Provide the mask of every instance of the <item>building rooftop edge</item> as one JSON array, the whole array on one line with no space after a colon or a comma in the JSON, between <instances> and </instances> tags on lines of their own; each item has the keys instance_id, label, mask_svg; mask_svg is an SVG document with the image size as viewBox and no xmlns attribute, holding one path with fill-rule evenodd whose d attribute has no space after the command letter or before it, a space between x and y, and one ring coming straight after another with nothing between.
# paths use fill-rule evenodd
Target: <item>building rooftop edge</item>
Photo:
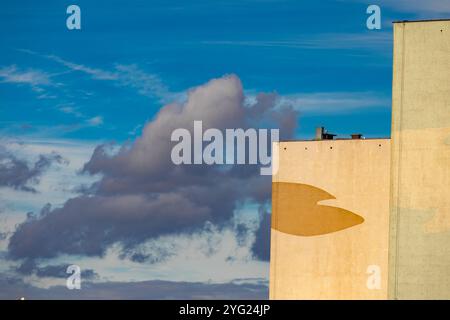
<instances>
[{"instance_id":1,"label":"building rooftop edge","mask_svg":"<svg viewBox=\"0 0 450 320\"><path fill-rule=\"evenodd\" d=\"M319 140L309 139L300 139L284 140L280 140L276 142L324 142L343 141L355 141L374 140L389 140L392 138L388 137L381 137L379 138L366 138L356 139L346 138L326 139Z\"/></svg>"},{"instance_id":2,"label":"building rooftop edge","mask_svg":"<svg viewBox=\"0 0 450 320\"><path fill-rule=\"evenodd\" d=\"M446 21L450 21L450 18L445 19L443 18L441 19L431 19L413 20L397 20L392 22L393 24L398 23L408 23L425 22L431 22Z\"/></svg>"}]
</instances>

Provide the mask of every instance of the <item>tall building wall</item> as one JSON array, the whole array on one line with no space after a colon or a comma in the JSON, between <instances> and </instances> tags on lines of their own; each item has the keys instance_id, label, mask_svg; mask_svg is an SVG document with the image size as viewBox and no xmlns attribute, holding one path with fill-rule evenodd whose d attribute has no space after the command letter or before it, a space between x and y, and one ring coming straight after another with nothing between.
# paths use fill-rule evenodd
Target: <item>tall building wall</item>
<instances>
[{"instance_id":1,"label":"tall building wall","mask_svg":"<svg viewBox=\"0 0 450 320\"><path fill-rule=\"evenodd\" d=\"M450 299L450 21L394 23L394 62L392 132L391 213L389 280L389 297L395 299L414 299L418 298L431 299Z\"/></svg>"},{"instance_id":2,"label":"tall building wall","mask_svg":"<svg viewBox=\"0 0 450 320\"><path fill-rule=\"evenodd\" d=\"M390 139L369 139L367 140L333 140L280 142L273 145L278 151L279 171L273 176L270 280L270 299L387 299L387 291L389 213Z\"/></svg>"}]
</instances>

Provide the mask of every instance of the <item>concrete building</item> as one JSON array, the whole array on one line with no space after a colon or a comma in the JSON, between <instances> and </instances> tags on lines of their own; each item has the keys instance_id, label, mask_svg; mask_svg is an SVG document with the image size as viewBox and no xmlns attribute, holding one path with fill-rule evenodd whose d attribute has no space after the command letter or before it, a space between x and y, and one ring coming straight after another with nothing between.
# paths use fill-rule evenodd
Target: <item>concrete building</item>
<instances>
[{"instance_id":1,"label":"concrete building","mask_svg":"<svg viewBox=\"0 0 450 320\"><path fill-rule=\"evenodd\" d=\"M389 278L389 297L395 299L450 299L450 62L450 21L399 22L394 24L394 69L392 110L391 208L390 257Z\"/></svg>"},{"instance_id":2,"label":"concrete building","mask_svg":"<svg viewBox=\"0 0 450 320\"><path fill-rule=\"evenodd\" d=\"M279 171L273 176L272 193L272 229L271 240L270 299L387 299L387 277L381 276L387 274L388 266L388 247L390 139L349 139L347 140L328 140L281 142L275 144L274 148L278 148L279 160ZM367 286L369 274L373 268L379 268L379 284L374 288Z\"/></svg>"},{"instance_id":3,"label":"concrete building","mask_svg":"<svg viewBox=\"0 0 450 320\"><path fill-rule=\"evenodd\" d=\"M450 20L435 21L398 22L394 24L394 62L392 116L392 139L362 139L360 134L352 135L352 139L336 139L322 128L318 129L314 141L276 142L273 147L278 156L279 170L273 174L270 280L270 299L382 299L437 298L450 299L450 198L448 194L450 185Z\"/></svg>"}]
</instances>

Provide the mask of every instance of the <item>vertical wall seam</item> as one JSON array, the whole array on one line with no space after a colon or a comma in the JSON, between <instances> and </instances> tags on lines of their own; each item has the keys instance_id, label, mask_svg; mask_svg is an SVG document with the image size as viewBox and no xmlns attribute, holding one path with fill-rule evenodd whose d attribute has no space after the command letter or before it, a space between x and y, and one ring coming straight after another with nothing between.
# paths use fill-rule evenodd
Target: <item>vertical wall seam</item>
<instances>
[{"instance_id":1,"label":"vertical wall seam","mask_svg":"<svg viewBox=\"0 0 450 320\"><path fill-rule=\"evenodd\" d=\"M402 143L402 135L403 113L404 94L405 64L405 51L406 53L405 45L406 47L405 34L406 25L407 24L403 23L402 38L402 56L401 69L400 103L400 107L398 120L399 124L398 131L398 138L399 142L398 159L397 182L397 186L396 213L395 229L396 237L396 243L394 269L395 267L394 276L395 281L394 292L394 299L398 299L398 287L399 270L398 266L399 246L400 222L401 216L399 208L401 188L401 175Z\"/></svg>"},{"instance_id":2,"label":"vertical wall seam","mask_svg":"<svg viewBox=\"0 0 450 320\"><path fill-rule=\"evenodd\" d=\"M277 255L278 251L277 242L278 235L274 234L273 240L273 244L274 252L270 251L270 259L272 262L272 253L273 255L273 263L269 266L273 268L273 278L272 283L273 293L269 293L269 298L271 295L273 299L277 299L277 282L278 282L276 274L277 274ZM272 242L272 236L273 230L276 230L278 223L278 210L274 207L274 202L278 203L278 186L274 182L274 174L272 171L272 210L271 214L272 214L271 220L274 222L274 226L271 226L270 233L270 238ZM279 154L280 150L280 145L279 141L276 145L278 149L277 151L278 155L278 169L280 165L280 158ZM272 149L272 158L274 153ZM270 244L271 248L272 248L272 243ZM275 211L277 213L275 216ZM274 201L275 198L277 201ZM270 271L269 274L270 277ZM270 285L269 288L270 290Z\"/></svg>"}]
</instances>

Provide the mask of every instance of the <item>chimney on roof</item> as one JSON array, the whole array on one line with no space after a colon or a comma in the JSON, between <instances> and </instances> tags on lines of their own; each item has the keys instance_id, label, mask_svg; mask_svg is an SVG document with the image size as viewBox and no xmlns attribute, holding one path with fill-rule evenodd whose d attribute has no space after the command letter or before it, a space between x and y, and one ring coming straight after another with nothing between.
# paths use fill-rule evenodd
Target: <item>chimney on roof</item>
<instances>
[{"instance_id":1,"label":"chimney on roof","mask_svg":"<svg viewBox=\"0 0 450 320\"><path fill-rule=\"evenodd\" d=\"M351 139L362 139L363 137L363 135L361 134L351 134Z\"/></svg>"},{"instance_id":2,"label":"chimney on roof","mask_svg":"<svg viewBox=\"0 0 450 320\"><path fill-rule=\"evenodd\" d=\"M317 127L316 129L315 140L333 140L336 135L334 134L328 133L324 127Z\"/></svg>"},{"instance_id":3,"label":"chimney on roof","mask_svg":"<svg viewBox=\"0 0 450 320\"><path fill-rule=\"evenodd\" d=\"M325 132L325 128L323 127L317 127L316 129L315 140L322 140L324 132Z\"/></svg>"}]
</instances>

